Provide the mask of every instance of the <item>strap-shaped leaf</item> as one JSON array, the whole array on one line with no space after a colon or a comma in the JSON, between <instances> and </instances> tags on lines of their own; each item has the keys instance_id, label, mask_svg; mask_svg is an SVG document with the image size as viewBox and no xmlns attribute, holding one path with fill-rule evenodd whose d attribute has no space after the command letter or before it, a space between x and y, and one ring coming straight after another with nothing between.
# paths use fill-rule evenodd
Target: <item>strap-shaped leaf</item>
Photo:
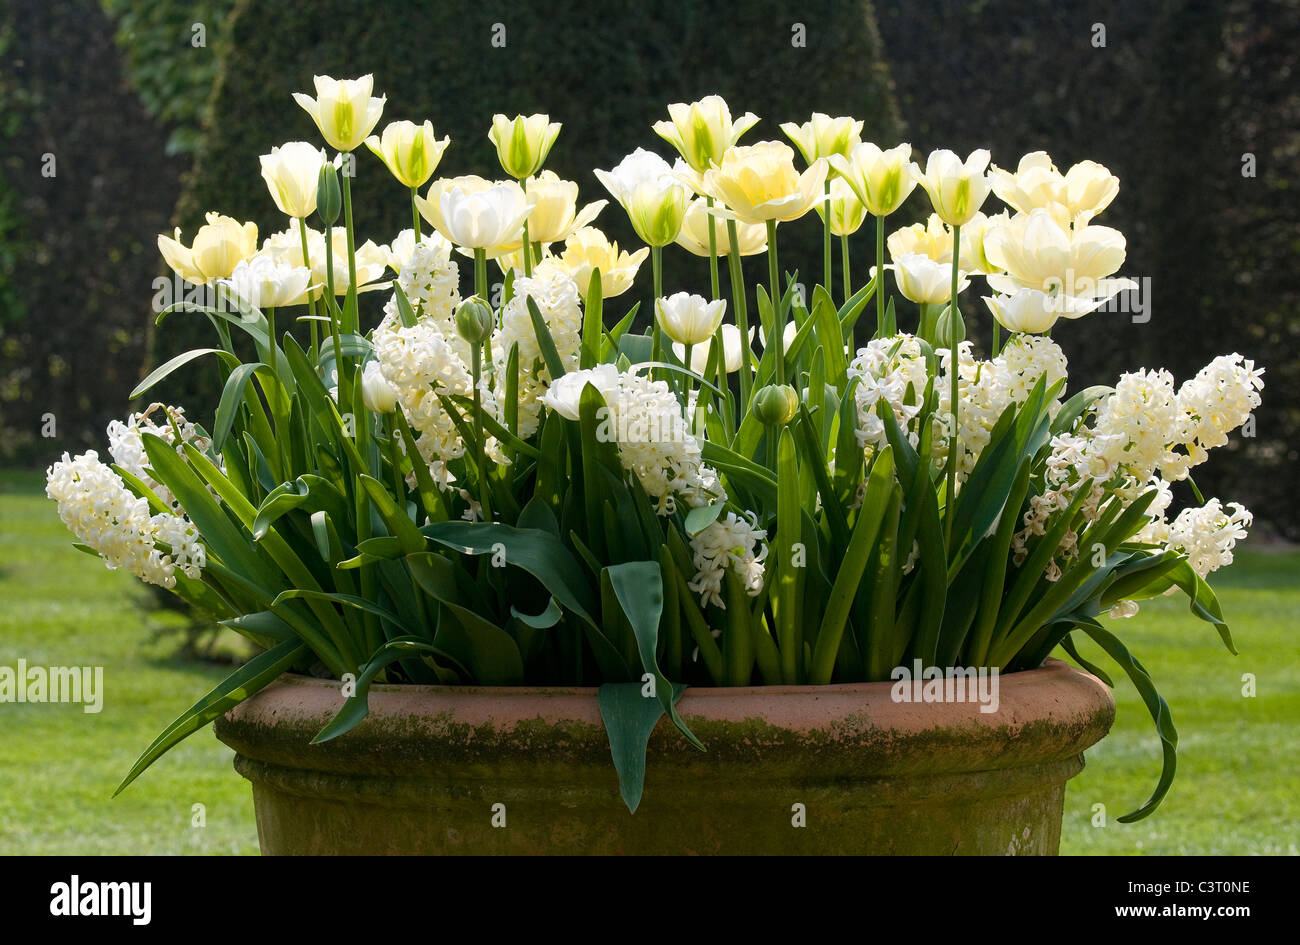
<instances>
[{"instance_id":1,"label":"strap-shaped leaf","mask_svg":"<svg viewBox=\"0 0 1300 945\"><path fill-rule=\"evenodd\" d=\"M1162 746L1162 770L1157 784L1148 800L1137 809L1118 818L1119 822L1128 823L1142 819L1154 812L1168 792L1176 773L1178 737L1167 702L1160 695L1149 673L1120 640L1095 621L1086 620L1079 623L1079 628L1101 646L1129 676L1152 717Z\"/></svg>"},{"instance_id":2,"label":"strap-shaped leaf","mask_svg":"<svg viewBox=\"0 0 1300 945\"><path fill-rule=\"evenodd\" d=\"M263 688L290 668L308 650L301 641L294 639L280 643L249 661L225 679L168 726L146 749L114 792L114 796L120 793L157 759L177 743Z\"/></svg>"},{"instance_id":3,"label":"strap-shaped leaf","mask_svg":"<svg viewBox=\"0 0 1300 945\"><path fill-rule=\"evenodd\" d=\"M893 483L894 466L892 448L887 446L878 453L874 459L865 494L853 532L836 575L818 633L808 680L813 684L826 684L830 682L837 654L861 580L888 506Z\"/></svg>"}]
</instances>

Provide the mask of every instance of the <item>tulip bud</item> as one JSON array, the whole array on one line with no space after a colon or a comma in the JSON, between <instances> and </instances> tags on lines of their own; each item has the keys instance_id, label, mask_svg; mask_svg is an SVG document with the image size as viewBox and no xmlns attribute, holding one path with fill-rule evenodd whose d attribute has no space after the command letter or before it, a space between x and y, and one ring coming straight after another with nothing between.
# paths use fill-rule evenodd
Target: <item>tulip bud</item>
<instances>
[{"instance_id":1,"label":"tulip bud","mask_svg":"<svg viewBox=\"0 0 1300 945\"><path fill-rule=\"evenodd\" d=\"M326 163L321 169L318 180L317 195L317 213L324 225L328 227L334 225L340 216L342 205L341 191L336 168L330 163Z\"/></svg>"},{"instance_id":2,"label":"tulip bud","mask_svg":"<svg viewBox=\"0 0 1300 945\"><path fill-rule=\"evenodd\" d=\"M492 307L480 297L473 296L460 303L455 314L456 328L461 337L473 345L480 345L489 338L495 324L495 317Z\"/></svg>"},{"instance_id":3,"label":"tulip bud","mask_svg":"<svg viewBox=\"0 0 1300 945\"><path fill-rule=\"evenodd\" d=\"M798 409L799 399L795 390L790 385L769 385L756 392L753 403L754 416L767 426L783 426L793 419Z\"/></svg>"},{"instance_id":4,"label":"tulip bud","mask_svg":"<svg viewBox=\"0 0 1300 945\"><path fill-rule=\"evenodd\" d=\"M954 342L953 335L953 309L951 304L943 309L938 319L936 329L936 341L941 346L948 346L954 344L959 344L966 339L964 320L959 310L956 311L956 337Z\"/></svg>"}]
</instances>

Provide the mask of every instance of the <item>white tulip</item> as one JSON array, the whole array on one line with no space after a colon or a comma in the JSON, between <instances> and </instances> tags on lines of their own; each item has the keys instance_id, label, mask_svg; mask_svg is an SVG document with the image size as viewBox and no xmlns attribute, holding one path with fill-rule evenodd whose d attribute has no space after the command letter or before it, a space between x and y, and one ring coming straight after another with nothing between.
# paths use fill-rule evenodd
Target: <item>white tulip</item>
<instances>
[{"instance_id":1,"label":"white tulip","mask_svg":"<svg viewBox=\"0 0 1300 945\"><path fill-rule=\"evenodd\" d=\"M305 218L315 212L320 171L329 160L324 150L303 141L293 141L272 149L270 154L260 155L261 172L276 205L285 215L300 219Z\"/></svg>"},{"instance_id":2,"label":"white tulip","mask_svg":"<svg viewBox=\"0 0 1300 945\"><path fill-rule=\"evenodd\" d=\"M1109 298L1120 291L1138 287L1131 279L1108 278L1123 265L1126 253L1125 238L1117 230L1101 226L1084 226L1076 229L1061 223L1048 209L1037 209L1027 214L1018 214L1008 221L989 228L982 242L990 265L1006 272L988 275L989 286L996 292L1008 296L1021 288L1030 288L1083 301ZM1076 317L1090 308L1077 301L1062 304L1064 317Z\"/></svg>"},{"instance_id":3,"label":"white tulip","mask_svg":"<svg viewBox=\"0 0 1300 945\"><path fill-rule=\"evenodd\" d=\"M235 297L249 307L260 309L275 308L294 303L301 299L311 283L312 273L310 269L278 261L268 256L259 255L247 260L242 260L235 267L230 277L218 280L218 284L227 287Z\"/></svg>"},{"instance_id":4,"label":"white tulip","mask_svg":"<svg viewBox=\"0 0 1300 945\"><path fill-rule=\"evenodd\" d=\"M618 370L613 364L603 364L591 369L574 371L567 373L552 383L540 400L549 408L569 420L576 421L580 419L580 402L582 393L588 384L593 385L604 397L618 386Z\"/></svg>"},{"instance_id":5,"label":"white tulip","mask_svg":"<svg viewBox=\"0 0 1300 945\"><path fill-rule=\"evenodd\" d=\"M726 373L734 373L740 369L742 361L742 350L741 335L738 327L732 324L722 324L721 329L723 344L724 365ZM697 344L692 348L690 369L701 376L707 368L712 346L711 344ZM680 362L685 360L685 345L675 342L671 347ZM752 339L754 331L751 327L750 334Z\"/></svg>"},{"instance_id":6,"label":"white tulip","mask_svg":"<svg viewBox=\"0 0 1300 945\"><path fill-rule=\"evenodd\" d=\"M998 323L1010 331L1036 334L1052 329L1060 314L1052 297L1037 289L1021 289L1013 295L999 295L991 297L984 297L984 301Z\"/></svg>"},{"instance_id":7,"label":"white tulip","mask_svg":"<svg viewBox=\"0 0 1300 945\"><path fill-rule=\"evenodd\" d=\"M453 243L461 247L486 249L506 246L519 241L524 221L533 208L519 185L513 182L501 182L482 190L474 191L455 186L439 195L439 207L442 224L438 231Z\"/></svg>"},{"instance_id":8,"label":"white tulip","mask_svg":"<svg viewBox=\"0 0 1300 945\"><path fill-rule=\"evenodd\" d=\"M679 292L674 295L656 300L656 317L661 328L670 339L685 345L698 345L708 341L720 325L726 309L726 300L709 301L701 296L684 292Z\"/></svg>"},{"instance_id":9,"label":"white tulip","mask_svg":"<svg viewBox=\"0 0 1300 945\"><path fill-rule=\"evenodd\" d=\"M951 263L941 263L920 254L905 254L897 259L892 266L885 267L893 270L899 291L908 299L918 303L939 304L951 301L952 288L951 281L952 270ZM964 290L969 284L965 271L959 271L958 292Z\"/></svg>"}]
</instances>

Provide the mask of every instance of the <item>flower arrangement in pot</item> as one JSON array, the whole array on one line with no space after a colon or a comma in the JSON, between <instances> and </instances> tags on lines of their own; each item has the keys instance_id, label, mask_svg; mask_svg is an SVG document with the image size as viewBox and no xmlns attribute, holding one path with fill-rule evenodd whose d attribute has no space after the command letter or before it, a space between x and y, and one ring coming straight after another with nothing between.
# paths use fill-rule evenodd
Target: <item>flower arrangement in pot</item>
<instances>
[{"instance_id":1,"label":"flower arrangement in pot","mask_svg":"<svg viewBox=\"0 0 1300 945\"><path fill-rule=\"evenodd\" d=\"M733 819L779 813L785 850L803 791L841 833L815 847L894 851L1014 848L1055 852L1064 783L1109 724L1114 705L1095 677L1047 659L1058 647L1109 684L1075 649L1074 635L1090 636L1137 686L1164 745L1163 771L1152 797L1125 819L1149 815L1174 777L1176 732L1151 677L1101 617L1133 615L1141 599L1180 591L1233 649L1207 574L1230 561L1250 514L1203 498L1171 518L1171 483L1181 481L1260 404L1261 370L1234 353L1177 386L1166 370L1137 370L1112 387L1067 391L1067 356L1054 337L1135 284L1122 278L1124 236L1092 221L1117 196L1118 179L1090 161L1060 172L1042 152L1023 157L1014 173L938 150L920 166L905 143L886 150L861 140L862 122L822 115L782 128L800 152L782 142L738 143L759 119L733 116L718 96L676 106L653 129L679 153L675 163L640 148L599 178L647 246L629 254L590 225L607 201L579 206L576 186L543 169L561 127L546 116L496 117L490 133L507 179L433 178L449 140L406 120L374 133L384 107L370 79L316 79L316 97L296 94L338 159L311 142L289 142L262 158L262 175L289 225L258 244L256 227L213 213L191 242L160 236L162 256L184 280L211 291L163 310L209 319L219 343L172 358L139 384L137 395L200 358L215 358L225 379L219 402L201 415L158 403L108 427L110 465L91 452L52 464L47 489L82 548L211 612L262 650L168 727L131 768L119 791L177 742L214 720L255 787L264 850L446 849L475 836L480 850L555 843L557 803L583 849L763 849L763 831ZM381 247L354 233L349 176L363 143L408 191L412 226ZM813 212L823 219L822 282L808 293L777 257L780 232ZM493 793L551 806L546 822L493 831L479 813ZM709 271L711 297L664 290L664 248ZM952 705L952 676L1002 674L1001 706ZM920 184L935 213L886 236L886 222ZM848 236L875 218L876 265L854 268ZM964 326L990 316L992 349L978 356ZM767 283L745 286L741 258L766 254ZM987 313L959 308L960 291L983 279ZM626 304L648 256L653 284L649 298ZM378 324L364 325L364 292L385 297ZM474 293L462 298L461 269L472 266ZM463 801L484 830L456 819ZM1008 209L982 212L991 193ZM489 261L504 279L491 293Z\"/></svg>"}]
</instances>

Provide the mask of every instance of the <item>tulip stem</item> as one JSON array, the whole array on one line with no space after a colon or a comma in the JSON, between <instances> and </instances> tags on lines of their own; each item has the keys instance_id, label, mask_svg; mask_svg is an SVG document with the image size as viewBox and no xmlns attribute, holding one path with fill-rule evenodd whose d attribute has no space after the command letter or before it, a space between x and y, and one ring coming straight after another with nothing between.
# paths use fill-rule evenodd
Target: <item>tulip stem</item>
<instances>
[{"instance_id":1,"label":"tulip stem","mask_svg":"<svg viewBox=\"0 0 1300 945\"><path fill-rule=\"evenodd\" d=\"M951 539L955 507L955 494L959 441L958 431L959 405L959 381L960 369L957 302L959 275L960 226L953 226L952 278L949 314L949 359L951 383L950 390L950 407L951 425L947 471L945 511L947 538Z\"/></svg>"},{"instance_id":2,"label":"tulip stem","mask_svg":"<svg viewBox=\"0 0 1300 945\"><path fill-rule=\"evenodd\" d=\"M831 292L833 275L832 271L831 230L831 184L829 178L824 182L825 203L824 201L823 252L824 276L823 284L828 294Z\"/></svg>"},{"instance_id":3,"label":"tulip stem","mask_svg":"<svg viewBox=\"0 0 1300 945\"><path fill-rule=\"evenodd\" d=\"M651 246L652 272L652 289L653 293L651 309L652 327L652 360L659 362L663 360L662 331L657 314L658 302L662 292L662 246ZM652 377L655 369L652 369ZM664 373L660 370L660 376Z\"/></svg>"},{"instance_id":4,"label":"tulip stem","mask_svg":"<svg viewBox=\"0 0 1300 945\"><path fill-rule=\"evenodd\" d=\"M350 190L351 172L353 168L351 161L351 152L345 161L345 172L343 176L343 196L349 280L348 294L353 300L353 312L352 319L346 327L350 331L355 333L358 327L355 298L357 290L353 217ZM331 241L329 232L326 236L327 246Z\"/></svg>"},{"instance_id":5,"label":"tulip stem","mask_svg":"<svg viewBox=\"0 0 1300 945\"><path fill-rule=\"evenodd\" d=\"M319 351L318 324L315 318L316 312L315 298L309 289L308 294L309 314L312 316L309 321L311 344L314 355L319 363ZM305 219L298 218L303 264L305 268L311 270L307 237L307 230Z\"/></svg>"},{"instance_id":6,"label":"tulip stem","mask_svg":"<svg viewBox=\"0 0 1300 945\"><path fill-rule=\"evenodd\" d=\"M327 283L327 295L325 299L326 314L329 316L330 332L332 338L335 357L335 370L338 394L335 401L343 403L343 388L342 355L340 334L338 320L333 309L334 292L332 246L332 242L328 237L325 241Z\"/></svg>"},{"instance_id":7,"label":"tulip stem","mask_svg":"<svg viewBox=\"0 0 1300 945\"><path fill-rule=\"evenodd\" d=\"M529 222L526 215L523 222L523 240L521 248L523 258L524 270L525 276L531 277L532 273L531 245L529 229ZM521 187L526 199L527 189L527 177L520 180Z\"/></svg>"},{"instance_id":8,"label":"tulip stem","mask_svg":"<svg viewBox=\"0 0 1300 945\"><path fill-rule=\"evenodd\" d=\"M846 234L840 237L841 247L841 257L844 298L846 303L852 292L851 281L852 283L849 262L849 236Z\"/></svg>"},{"instance_id":9,"label":"tulip stem","mask_svg":"<svg viewBox=\"0 0 1300 945\"><path fill-rule=\"evenodd\" d=\"M781 300L779 284L779 271L776 236L776 220L766 221L768 245L767 249L770 291L770 300L772 308L772 343L774 354L775 384L780 385L785 384L784 344L785 313Z\"/></svg>"},{"instance_id":10,"label":"tulip stem","mask_svg":"<svg viewBox=\"0 0 1300 945\"><path fill-rule=\"evenodd\" d=\"M475 294L487 301L487 279L486 248L474 248L475 271Z\"/></svg>"},{"instance_id":11,"label":"tulip stem","mask_svg":"<svg viewBox=\"0 0 1300 945\"><path fill-rule=\"evenodd\" d=\"M876 216L876 287L875 291L877 307L877 327L875 337L880 338L884 336L885 305L884 300L884 270L885 216Z\"/></svg>"},{"instance_id":12,"label":"tulip stem","mask_svg":"<svg viewBox=\"0 0 1300 945\"><path fill-rule=\"evenodd\" d=\"M688 423L688 429L691 422L691 417L689 413L689 396L693 385L691 374L683 375L684 386L681 399L683 414ZM688 371L693 371L693 343L686 343L684 347L684 365Z\"/></svg>"},{"instance_id":13,"label":"tulip stem","mask_svg":"<svg viewBox=\"0 0 1300 945\"><path fill-rule=\"evenodd\" d=\"M413 186L410 189L414 242L418 247L421 237L421 229L420 216L416 200L418 193L417 187Z\"/></svg>"},{"instance_id":14,"label":"tulip stem","mask_svg":"<svg viewBox=\"0 0 1300 945\"><path fill-rule=\"evenodd\" d=\"M473 405L475 436L475 462L477 467L479 500L481 508L481 514L484 521L490 521L490 511L489 507L483 417L480 386L482 367L482 350L479 343L475 342L471 344L471 359L473 390ZM476 253L485 252L479 248Z\"/></svg>"},{"instance_id":15,"label":"tulip stem","mask_svg":"<svg viewBox=\"0 0 1300 945\"><path fill-rule=\"evenodd\" d=\"M746 292L738 242L736 221L729 219L727 223L729 243L728 261L729 265L729 275L740 339L741 358L739 371L740 379L740 398L743 409L748 409L752 382L751 376L753 353L750 347Z\"/></svg>"},{"instance_id":16,"label":"tulip stem","mask_svg":"<svg viewBox=\"0 0 1300 945\"><path fill-rule=\"evenodd\" d=\"M710 263L711 295L714 300L718 299L720 294L718 259L717 255L716 222L713 213L706 213L708 226L708 243ZM711 208L714 204L713 197L706 197L706 207Z\"/></svg>"},{"instance_id":17,"label":"tulip stem","mask_svg":"<svg viewBox=\"0 0 1300 945\"><path fill-rule=\"evenodd\" d=\"M992 354L995 358L999 355L1001 347L1001 338L1000 325L995 319L993 325Z\"/></svg>"}]
</instances>

